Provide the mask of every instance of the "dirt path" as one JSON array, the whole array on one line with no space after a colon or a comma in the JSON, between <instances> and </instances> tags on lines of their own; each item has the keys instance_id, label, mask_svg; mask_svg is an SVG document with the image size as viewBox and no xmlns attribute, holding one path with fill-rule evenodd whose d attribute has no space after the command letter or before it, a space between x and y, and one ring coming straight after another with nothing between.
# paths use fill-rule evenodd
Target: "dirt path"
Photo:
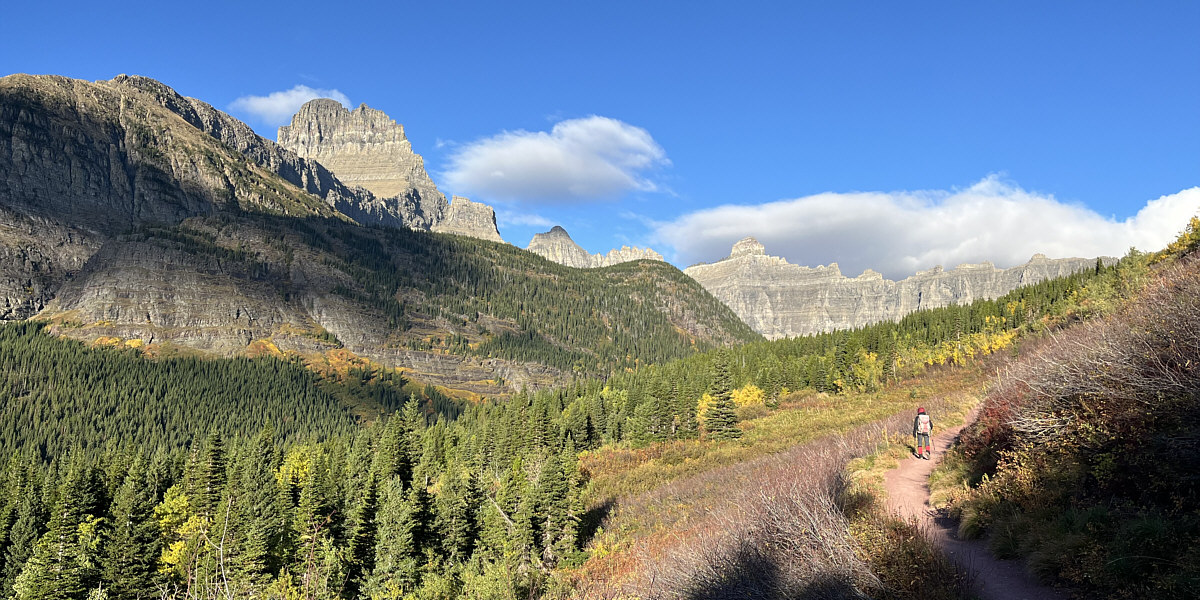
<instances>
[{"instance_id":1,"label":"dirt path","mask_svg":"<svg viewBox=\"0 0 1200 600\"><path fill-rule=\"evenodd\" d=\"M974 582L982 597L987 600L1066 600L1070 597L1061 591L1041 585L1027 575L1019 562L994 558L987 549L985 542L978 540L966 541L955 538L956 524L939 516L929 505L928 478L938 460L950 446L963 427L959 426L937 433L932 440L934 449L931 460L922 460L910 456L901 462L900 466L886 474L885 480L889 509L906 518L916 518L936 544L940 546L953 561L972 575Z\"/></svg>"}]
</instances>

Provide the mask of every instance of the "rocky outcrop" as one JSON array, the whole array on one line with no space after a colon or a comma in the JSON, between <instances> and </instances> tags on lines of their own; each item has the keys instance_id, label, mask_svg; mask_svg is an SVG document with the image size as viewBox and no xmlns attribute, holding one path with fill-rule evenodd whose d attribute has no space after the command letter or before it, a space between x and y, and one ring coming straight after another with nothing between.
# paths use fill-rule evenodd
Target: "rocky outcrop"
<instances>
[{"instance_id":1,"label":"rocky outcrop","mask_svg":"<svg viewBox=\"0 0 1200 600\"><path fill-rule=\"evenodd\" d=\"M402 227L413 225L419 228L421 224L414 215L420 212L413 199L406 197L380 197L361 187L346 185L317 161L304 158L272 141L258 135L244 123L195 98L184 97L160 82L146 77L121 75L106 84L130 90L136 90L149 97L199 130L231 147L258 165L277 175L302 190L321 198L332 208L362 224Z\"/></svg>"},{"instance_id":2,"label":"rocky outcrop","mask_svg":"<svg viewBox=\"0 0 1200 600\"><path fill-rule=\"evenodd\" d=\"M158 350L178 346L216 355L299 352L309 357L339 348L403 370L421 381L491 395L559 383L576 376L560 367L514 358L527 333L586 357L596 343L573 340L581 332L631 330L619 317L637 312L640 326L662 315L656 326L679 351L755 338L734 314L670 265L646 263L628 273L609 273L610 284L563 272L545 273L544 262L512 248L410 231L402 216L362 187L348 187L324 166L259 137L235 119L152 80L135 76L92 83L51 76L0 77L0 319L44 318L57 333L86 341L138 340ZM558 307L543 301L527 311L516 290L547 290L563 295L579 286L607 312L591 310L589 326L567 326L561 340L538 333L534 327L563 325ZM493 210L458 198L431 227L497 239ZM478 356L470 350L486 343L498 350ZM366 218L373 206L381 207L380 218ZM392 228L362 227L363 223L396 225Z\"/></svg>"},{"instance_id":3,"label":"rocky outcrop","mask_svg":"<svg viewBox=\"0 0 1200 600\"><path fill-rule=\"evenodd\" d=\"M430 229L443 219L447 204L444 196L426 173L422 157L414 152L402 126L381 111L362 105L352 111L331 99L315 99L305 103L293 117L290 125L279 128L278 135L279 144L303 158L313 159L334 173L344 183L368 189L376 198L394 199L394 204L404 209L399 218L410 228Z\"/></svg>"},{"instance_id":4,"label":"rocky outcrop","mask_svg":"<svg viewBox=\"0 0 1200 600\"><path fill-rule=\"evenodd\" d=\"M756 331L770 339L776 339L858 327L887 320L895 321L914 311L999 297L1018 287L1095 267L1096 259L1073 258L1052 259L1038 253L1028 263L1007 269L997 269L990 263L960 265L948 271L939 266L920 272L901 281L892 281L869 269L857 277L843 277L836 263L813 268L789 264L785 259L767 255L762 244L752 237L736 242L729 257L715 263L694 265L683 271L729 307Z\"/></svg>"},{"instance_id":5,"label":"rocky outcrop","mask_svg":"<svg viewBox=\"0 0 1200 600\"><path fill-rule=\"evenodd\" d=\"M498 242L504 242L497 230L495 210L488 205L472 201L464 197L454 196L446 210L444 219L433 225L432 231L439 233L447 233L466 236Z\"/></svg>"},{"instance_id":6,"label":"rocky outcrop","mask_svg":"<svg viewBox=\"0 0 1200 600\"><path fill-rule=\"evenodd\" d=\"M620 249L614 249L605 254L591 254L578 245L561 226L554 226L549 232L535 234L526 249L547 259L560 264L577 268L596 268L610 266L621 263L639 260L648 260L663 261L663 257L653 250L624 246Z\"/></svg>"}]
</instances>

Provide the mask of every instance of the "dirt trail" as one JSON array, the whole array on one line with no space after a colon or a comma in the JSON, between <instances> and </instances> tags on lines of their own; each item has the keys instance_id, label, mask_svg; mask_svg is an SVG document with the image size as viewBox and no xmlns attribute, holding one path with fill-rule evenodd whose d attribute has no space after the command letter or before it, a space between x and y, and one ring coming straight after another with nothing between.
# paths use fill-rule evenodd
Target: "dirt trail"
<instances>
[{"instance_id":1,"label":"dirt trail","mask_svg":"<svg viewBox=\"0 0 1200 600\"><path fill-rule=\"evenodd\" d=\"M928 478L938 460L951 445L963 426L959 426L936 433L932 441L934 449L931 460L917 459L911 456L901 461L900 466L886 474L885 480L889 509L906 518L916 518L934 542L941 547L952 560L971 575L982 597L986 600L1067 600L1070 596L1062 591L1039 584L1025 572L1021 564L1016 561L996 559L987 549L985 542L978 540L968 541L960 540L955 536L956 524L948 519L939 516L929 505ZM974 418L973 414L968 417L968 422Z\"/></svg>"}]
</instances>

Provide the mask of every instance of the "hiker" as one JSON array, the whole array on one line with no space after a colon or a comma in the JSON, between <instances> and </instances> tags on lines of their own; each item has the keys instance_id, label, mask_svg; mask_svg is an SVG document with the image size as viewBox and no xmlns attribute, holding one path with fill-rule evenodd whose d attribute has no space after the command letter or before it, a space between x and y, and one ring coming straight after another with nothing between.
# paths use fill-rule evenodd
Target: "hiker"
<instances>
[{"instance_id":1,"label":"hiker","mask_svg":"<svg viewBox=\"0 0 1200 600\"><path fill-rule=\"evenodd\" d=\"M913 433L916 439L916 456L929 461L932 448L930 440L933 424L931 419L924 407L919 407L917 415L914 420Z\"/></svg>"}]
</instances>

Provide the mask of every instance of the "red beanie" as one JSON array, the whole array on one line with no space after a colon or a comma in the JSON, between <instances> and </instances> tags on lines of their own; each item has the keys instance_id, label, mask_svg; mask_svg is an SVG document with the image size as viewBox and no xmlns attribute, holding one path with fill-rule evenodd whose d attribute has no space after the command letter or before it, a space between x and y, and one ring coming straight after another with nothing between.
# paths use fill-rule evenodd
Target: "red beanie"
<instances>
[{"instance_id":1,"label":"red beanie","mask_svg":"<svg viewBox=\"0 0 1200 600\"><path fill-rule=\"evenodd\" d=\"M924 407L920 407L919 409L918 407L918 413L925 413L926 411Z\"/></svg>"}]
</instances>

